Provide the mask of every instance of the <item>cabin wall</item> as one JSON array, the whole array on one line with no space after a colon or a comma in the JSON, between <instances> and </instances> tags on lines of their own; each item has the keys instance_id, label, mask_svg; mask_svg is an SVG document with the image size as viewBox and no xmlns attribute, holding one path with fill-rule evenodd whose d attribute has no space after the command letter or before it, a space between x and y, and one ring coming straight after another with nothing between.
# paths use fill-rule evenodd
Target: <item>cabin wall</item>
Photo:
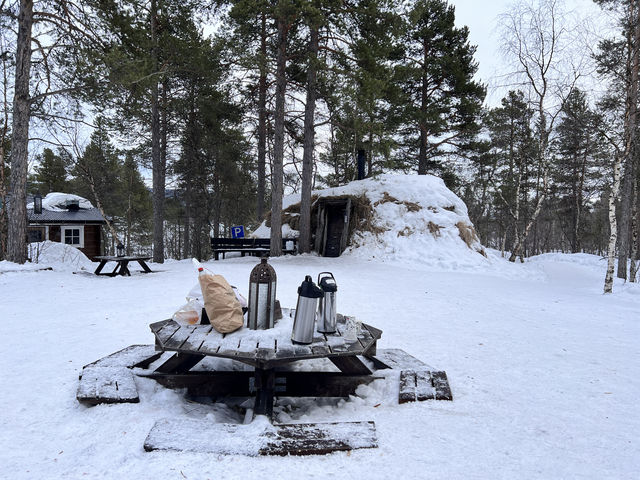
<instances>
[{"instance_id":1,"label":"cabin wall","mask_svg":"<svg viewBox=\"0 0 640 480\"><path fill-rule=\"evenodd\" d=\"M101 230L100 225L84 225L84 248L80 249L87 257L93 261L95 261L94 257L102 254L101 247Z\"/></svg>"},{"instance_id":2,"label":"cabin wall","mask_svg":"<svg viewBox=\"0 0 640 480\"><path fill-rule=\"evenodd\" d=\"M82 227L84 232L83 239L84 246L80 249L91 261L96 261L95 257L102 254L102 229L100 224L86 224L82 225L67 224L63 225L49 225L49 240L55 242L62 242L62 226L77 226ZM30 241L40 241L45 240L45 226L33 225L29 225L30 236Z\"/></svg>"}]
</instances>

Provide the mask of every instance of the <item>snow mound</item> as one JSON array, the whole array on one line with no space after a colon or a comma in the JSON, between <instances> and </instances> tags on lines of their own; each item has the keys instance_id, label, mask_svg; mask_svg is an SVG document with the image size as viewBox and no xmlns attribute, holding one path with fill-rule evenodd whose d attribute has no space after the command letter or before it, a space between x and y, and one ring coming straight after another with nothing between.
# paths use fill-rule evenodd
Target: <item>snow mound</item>
<instances>
[{"instance_id":1,"label":"snow mound","mask_svg":"<svg viewBox=\"0 0 640 480\"><path fill-rule=\"evenodd\" d=\"M78 249L72 246L57 242L49 241L43 241L29 244L29 256L33 264L37 264L41 267L51 267L55 270L87 270L92 271L95 266L91 260Z\"/></svg>"},{"instance_id":2,"label":"snow mound","mask_svg":"<svg viewBox=\"0 0 640 480\"><path fill-rule=\"evenodd\" d=\"M69 203L75 202L77 201L80 209L92 209L93 206L89 200L77 195L58 192L51 192L42 199L42 208L45 210L61 212L63 211L67 211ZM33 209L33 203L27 204L27 209Z\"/></svg>"},{"instance_id":3,"label":"snow mound","mask_svg":"<svg viewBox=\"0 0 640 480\"><path fill-rule=\"evenodd\" d=\"M463 265L481 266L490 263L470 221L465 203L446 187L442 179L429 175L384 174L377 177L352 182L344 186L314 191L312 197L314 204L321 198L351 198L357 212L350 225L350 236L347 249L343 254L364 258L405 263L438 264L448 269ZM283 237L298 235L295 229L299 208L300 194L284 197ZM270 229L265 221L252 235L259 237L268 237Z\"/></svg>"}]
</instances>

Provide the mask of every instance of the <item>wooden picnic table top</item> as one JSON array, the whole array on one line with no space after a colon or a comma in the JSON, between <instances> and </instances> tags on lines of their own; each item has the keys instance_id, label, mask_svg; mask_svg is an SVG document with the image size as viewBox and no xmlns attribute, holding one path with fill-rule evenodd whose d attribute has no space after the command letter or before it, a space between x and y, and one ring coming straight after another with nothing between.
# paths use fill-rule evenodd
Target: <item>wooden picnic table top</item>
<instances>
[{"instance_id":1,"label":"wooden picnic table top","mask_svg":"<svg viewBox=\"0 0 640 480\"><path fill-rule=\"evenodd\" d=\"M265 369L299 360L322 358L351 357L363 354L372 348L383 332L367 324L362 324L362 329L355 342L347 342L343 336L345 329L344 317L338 313L337 331L333 334L324 334L316 332L311 345L293 344L288 336L273 338L266 334L262 340L259 332L269 332L243 329L229 334L220 334L210 325L181 325L170 319L151 324L150 327L156 338L156 345L163 350L190 354L228 358L260 368Z\"/></svg>"}]
</instances>

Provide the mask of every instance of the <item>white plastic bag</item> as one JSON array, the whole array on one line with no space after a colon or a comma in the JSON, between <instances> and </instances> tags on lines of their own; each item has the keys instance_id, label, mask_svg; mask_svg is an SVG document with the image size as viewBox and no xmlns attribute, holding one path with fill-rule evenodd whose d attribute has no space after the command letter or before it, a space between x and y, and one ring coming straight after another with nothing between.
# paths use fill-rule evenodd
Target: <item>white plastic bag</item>
<instances>
[{"instance_id":1,"label":"white plastic bag","mask_svg":"<svg viewBox=\"0 0 640 480\"><path fill-rule=\"evenodd\" d=\"M201 318L201 313L203 305L203 302L196 299L191 299L187 298L188 302L177 310L172 317L175 322L185 325L191 325L199 323Z\"/></svg>"}]
</instances>

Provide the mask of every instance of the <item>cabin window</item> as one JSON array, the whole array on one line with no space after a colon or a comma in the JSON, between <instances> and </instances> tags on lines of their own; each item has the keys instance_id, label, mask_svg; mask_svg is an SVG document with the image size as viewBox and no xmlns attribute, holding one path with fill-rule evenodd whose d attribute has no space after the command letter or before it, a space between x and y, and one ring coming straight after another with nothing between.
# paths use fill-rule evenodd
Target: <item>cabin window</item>
<instances>
[{"instance_id":1,"label":"cabin window","mask_svg":"<svg viewBox=\"0 0 640 480\"><path fill-rule=\"evenodd\" d=\"M28 241L29 243L38 242L42 242L45 238L44 232L44 228L28 228L27 235L28 233Z\"/></svg>"},{"instance_id":2,"label":"cabin window","mask_svg":"<svg viewBox=\"0 0 640 480\"><path fill-rule=\"evenodd\" d=\"M80 248L84 248L84 230L83 226L65 226L61 228L62 232L62 242L66 244L74 246Z\"/></svg>"}]
</instances>

